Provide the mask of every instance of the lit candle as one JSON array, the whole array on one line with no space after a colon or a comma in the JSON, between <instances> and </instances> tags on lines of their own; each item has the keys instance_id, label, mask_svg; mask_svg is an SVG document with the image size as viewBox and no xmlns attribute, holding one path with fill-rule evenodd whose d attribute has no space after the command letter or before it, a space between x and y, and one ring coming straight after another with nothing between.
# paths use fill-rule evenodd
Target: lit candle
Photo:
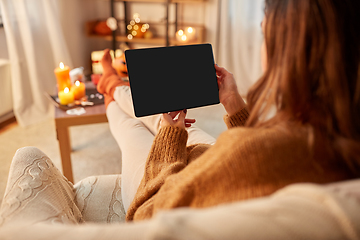
<instances>
[{"instance_id":1,"label":"lit candle","mask_svg":"<svg viewBox=\"0 0 360 240\"><path fill-rule=\"evenodd\" d=\"M176 35L176 39L181 42L186 42L188 40L187 37L187 36L184 31L180 29L181 30L177 31Z\"/></svg>"},{"instance_id":2,"label":"lit candle","mask_svg":"<svg viewBox=\"0 0 360 240\"><path fill-rule=\"evenodd\" d=\"M188 27L186 30L186 32L187 40L191 41L195 39L195 36L196 32L194 28L192 27Z\"/></svg>"},{"instance_id":3,"label":"lit candle","mask_svg":"<svg viewBox=\"0 0 360 240\"><path fill-rule=\"evenodd\" d=\"M57 79L58 91L63 91L66 87L70 88L71 84L70 75L69 76L70 68L67 66L63 66L65 65L61 62L59 65L54 71L55 74Z\"/></svg>"},{"instance_id":4,"label":"lit candle","mask_svg":"<svg viewBox=\"0 0 360 240\"><path fill-rule=\"evenodd\" d=\"M60 101L60 104L65 105L67 105L74 102L74 95L72 91L70 91L68 87L64 87L66 88L63 90L58 92L58 96Z\"/></svg>"},{"instance_id":5,"label":"lit candle","mask_svg":"<svg viewBox=\"0 0 360 240\"><path fill-rule=\"evenodd\" d=\"M73 92L74 98L75 100L79 100L85 96L85 84L83 83L78 80L76 80L74 85L72 85L71 90Z\"/></svg>"}]
</instances>

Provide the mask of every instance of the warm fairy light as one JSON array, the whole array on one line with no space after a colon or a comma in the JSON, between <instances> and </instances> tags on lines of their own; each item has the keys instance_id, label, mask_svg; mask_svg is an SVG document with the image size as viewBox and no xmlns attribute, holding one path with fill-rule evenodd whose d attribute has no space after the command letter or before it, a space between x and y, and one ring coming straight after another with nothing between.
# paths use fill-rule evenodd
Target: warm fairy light
<instances>
[{"instance_id":1,"label":"warm fairy light","mask_svg":"<svg viewBox=\"0 0 360 240\"><path fill-rule=\"evenodd\" d=\"M61 63L59 65L60 69L64 69L64 66L63 62L59 62Z\"/></svg>"},{"instance_id":2,"label":"warm fairy light","mask_svg":"<svg viewBox=\"0 0 360 240\"><path fill-rule=\"evenodd\" d=\"M184 33L183 30L179 30L178 33L181 37Z\"/></svg>"},{"instance_id":3,"label":"warm fairy light","mask_svg":"<svg viewBox=\"0 0 360 240\"><path fill-rule=\"evenodd\" d=\"M127 38L129 39L138 38L136 37L142 38L140 37L145 37L145 34L148 30L150 26L147 23L143 24L141 22L140 15L137 13L136 12L133 16L133 18L127 26L127 34L128 32ZM149 38L150 35L146 37ZM151 34L150 30L149 33Z\"/></svg>"},{"instance_id":4,"label":"warm fairy light","mask_svg":"<svg viewBox=\"0 0 360 240\"><path fill-rule=\"evenodd\" d=\"M187 36L185 35L184 34L181 38L182 41L186 41L187 40Z\"/></svg>"},{"instance_id":5,"label":"warm fairy light","mask_svg":"<svg viewBox=\"0 0 360 240\"><path fill-rule=\"evenodd\" d=\"M64 90L64 93L69 93L69 88L67 86Z\"/></svg>"},{"instance_id":6,"label":"warm fairy light","mask_svg":"<svg viewBox=\"0 0 360 240\"><path fill-rule=\"evenodd\" d=\"M76 86L80 86L80 81L78 80L76 80L75 83Z\"/></svg>"},{"instance_id":7,"label":"warm fairy light","mask_svg":"<svg viewBox=\"0 0 360 240\"><path fill-rule=\"evenodd\" d=\"M190 26L187 30L188 33L193 33L193 28L191 27Z\"/></svg>"}]
</instances>

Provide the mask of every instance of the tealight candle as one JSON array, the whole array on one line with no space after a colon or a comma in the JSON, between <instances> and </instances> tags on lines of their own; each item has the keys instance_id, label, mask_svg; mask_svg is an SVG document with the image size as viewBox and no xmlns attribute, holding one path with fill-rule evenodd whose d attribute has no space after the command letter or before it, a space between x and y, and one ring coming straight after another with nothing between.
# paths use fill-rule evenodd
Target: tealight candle
<instances>
[{"instance_id":1,"label":"tealight candle","mask_svg":"<svg viewBox=\"0 0 360 240\"><path fill-rule=\"evenodd\" d=\"M191 41L195 39L195 35L196 33L195 28L191 27L189 27L186 29L186 33L185 33L187 37L187 40Z\"/></svg>"},{"instance_id":2,"label":"tealight candle","mask_svg":"<svg viewBox=\"0 0 360 240\"><path fill-rule=\"evenodd\" d=\"M74 85L72 85L71 90L73 92L74 98L75 100L79 100L85 96L85 84L83 83L78 80L76 80Z\"/></svg>"},{"instance_id":3,"label":"tealight candle","mask_svg":"<svg viewBox=\"0 0 360 240\"><path fill-rule=\"evenodd\" d=\"M66 87L70 88L71 86L71 82L69 72L70 72L70 68L67 66L65 66L62 62L58 65L60 66L54 70L54 72L56 76L57 79L58 91L63 91Z\"/></svg>"},{"instance_id":4,"label":"tealight candle","mask_svg":"<svg viewBox=\"0 0 360 240\"><path fill-rule=\"evenodd\" d=\"M176 32L176 37L177 41L182 42L186 42L188 40L187 37L187 36L184 31L180 29L180 30Z\"/></svg>"},{"instance_id":5,"label":"tealight candle","mask_svg":"<svg viewBox=\"0 0 360 240\"><path fill-rule=\"evenodd\" d=\"M60 104L65 105L67 105L74 102L74 95L72 91L70 91L68 87L64 87L66 88L63 90L58 92L58 96L60 101Z\"/></svg>"}]
</instances>

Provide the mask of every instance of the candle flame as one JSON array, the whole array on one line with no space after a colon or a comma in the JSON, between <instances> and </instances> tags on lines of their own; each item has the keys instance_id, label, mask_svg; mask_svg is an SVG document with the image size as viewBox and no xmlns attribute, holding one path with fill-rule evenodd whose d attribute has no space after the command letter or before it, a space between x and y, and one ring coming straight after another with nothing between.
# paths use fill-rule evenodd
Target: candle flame
<instances>
[{"instance_id":1,"label":"candle flame","mask_svg":"<svg viewBox=\"0 0 360 240\"><path fill-rule=\"evenodd\" d=\"M193 28L191 27L190 27L187 29L188 33L192 33L193 32Z\"/></svg>"},{"instance_id":2,"label":"candle flame","mask_svg":"<svg viewBox=\"0 0 360 240\"><path fill-rule=\"evenodd\" d=\"M64 93L68 93L69 92L69 88L67 87L64 89Z\"/></svg>"},{"instance_id":3,"label":"candle flame","mask_svg":"<svg viewBox=\"0 0 360 240\"><path fill-rule=\"evenodd\" d=\"M76 80L75 83L76 86L80 86L80 81L78 80Z\"/></svg>"},{"instance_id":4,"label":"candle flame","mask_svg":"<svg viewBox=\"0 0 360 240\"><path fill-rule=\"evenodd\" d=\"M181 37L184 33L183 30L179 30L178 33Z\"/></svg>"},{"instance_id":5,"label":"candle flame","mask_svg":"<svg viewBox=\"0 0 360 240\"><path fill-rule=\"evenodd\" d=\"M187 40L187 36L185 35L184 34L181 38L182 41L186 41Z\"/></svg>"},{"instance_id":6,"label":"candle flame","mask_svg":"<svg viewBox=\"0 0 360 240\"><path fill-rule=\"evenodd\" d=\"M64 69L64 65L63 62L60 62L59 67L62 69Z\"/></svg>"}]
</instances>

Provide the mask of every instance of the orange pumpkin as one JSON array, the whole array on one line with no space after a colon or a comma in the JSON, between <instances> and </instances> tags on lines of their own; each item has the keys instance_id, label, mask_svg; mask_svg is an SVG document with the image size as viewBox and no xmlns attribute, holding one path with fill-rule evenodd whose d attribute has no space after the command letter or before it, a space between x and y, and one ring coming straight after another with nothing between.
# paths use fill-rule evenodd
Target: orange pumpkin
<instances>
[{"instance_id":1,"label":"orange pumpkin","mask_svg":"<svg viewBox=\"0 0 360 240\"><path fill-rule=\"evenodd\" d=\"M111 35L112 33L111 29L107 26L106 21L101 21L99 22L95 25L93 30L95 34L102 35Z\"/></svg>"},{"instance_id":2,"label":"orange pumpkin","mask_svg":"<svg viewBox=\"0 0 360 240\"><path fill-rule=\"evenodd\" d=\"M125 59L125 55L123 53L121 56L114 59L112 65L116 70L119 76L120 76L124 77L128 75L126 63Z\"/></svg>"}]
</instances>

